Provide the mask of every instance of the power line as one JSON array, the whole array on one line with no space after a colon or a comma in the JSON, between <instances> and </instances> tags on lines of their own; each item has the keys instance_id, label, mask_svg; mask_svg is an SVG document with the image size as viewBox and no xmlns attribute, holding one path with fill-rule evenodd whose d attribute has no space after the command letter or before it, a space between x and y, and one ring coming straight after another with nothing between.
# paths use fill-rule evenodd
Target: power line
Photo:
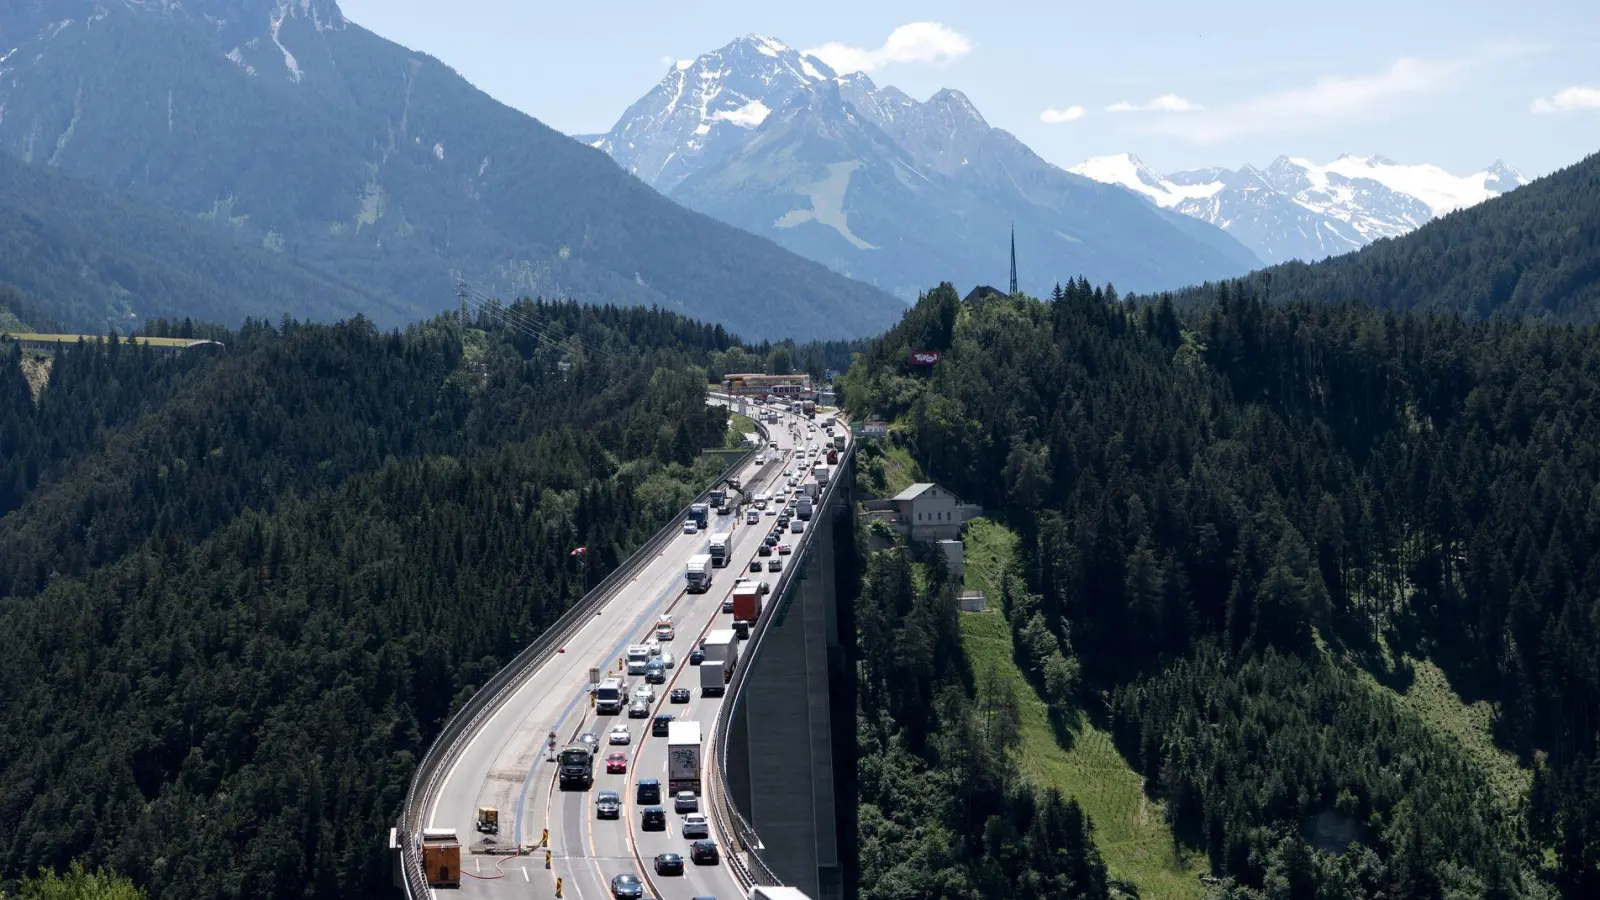
<instances>
[{"instance_id":1,"label":"power line","mask_svg":"<svg viewBox=\"0 0 1600 900\"><path fill-rule=\"evenodd\" d=\"M480 308L488 311L490 316L518 328L523 333L538 337L545 341L558 344L572 341L581 352L597 356L608 355L589 346L580 336L566 331L559 323L540 320L529 312L520 311L514 306L504 306L496 298L491 298L479 291L474 291Z\"/></svg>"},{"instance_id":2,"label":"power line","mask_svg":"<svg viewBox=\"0 0 1600 900\"><path fill-rule=\"evenodd\" d=\"M463 280L460 282L464 290L464 295L479 313L522 335L553 344L573 344L580 353L590 357L610 359L618 355L611 350L596 346L558 322L538 319L527 306L506 305Z\"/></svg>"}]
</instances>

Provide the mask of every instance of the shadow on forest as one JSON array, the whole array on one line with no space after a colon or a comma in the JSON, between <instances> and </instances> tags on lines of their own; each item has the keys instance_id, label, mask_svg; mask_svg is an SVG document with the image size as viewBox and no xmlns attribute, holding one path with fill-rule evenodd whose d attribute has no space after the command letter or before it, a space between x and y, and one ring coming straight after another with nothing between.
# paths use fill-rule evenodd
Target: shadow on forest
<instances>
[{"instance_id":1,"label":"shadow on forest","mask_svg":"<svg viewBox=\"0 0 1600 900\"><path fill-rule=\"evenodd\" d=\"M1425 660L1439 668L1449 688L1465 706L1481 702L1490 704L1495 710L1490 732L1495 746L1515 754L1524 767L1532 764L1528 748L1518 745L1510 719L1500 705L1502 698L1495 690L1493 664L1472 651L1472 638L1462 633L1461 624L1430 613L1425 603L1419 601L1387 621L1377 621L1354 615L1337 618L1331 637L1338 650L1381 685L1401 694L1409 693L1417 678L1413 660Z\"/></svg>"},{"instance_id":2,"label":"shadow on forest","mask_svg":"<svg viewBox=\"0 0 1600 900\"><path fill-rule=\"evenodd\" d=\"M1338 650L1342 650L1350 660L1384 686L1402 694L1408 692L1415 680L1415 670L1398 650L1395 632L1385 629L1383 643L1378 640L1378 631L1382 625L1363 615L1353 613L1335 617L1331 636ZM1390 650L1385 650L1385 642Z\"/></svg>"},{"instance_id":3,"label":"shadow on forest","mask_svg":"<svg viewBox=\"0 0 1600 900\"><path fill-rule=\"evenodd\" d=\"M1064 711L1051 707L1048 713L1049 722L1056 743L1065 751L1073 751L1077 738L1077 733L1081 729L1086 717L1083 711L1077 707Z\"/></svg>"}]
</instances>

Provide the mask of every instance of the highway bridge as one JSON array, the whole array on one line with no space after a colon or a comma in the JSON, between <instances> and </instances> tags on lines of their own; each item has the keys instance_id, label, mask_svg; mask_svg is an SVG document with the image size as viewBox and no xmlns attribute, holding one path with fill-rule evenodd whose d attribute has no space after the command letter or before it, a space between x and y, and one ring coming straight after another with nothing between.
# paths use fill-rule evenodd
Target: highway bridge
<instances>
[{"instance_id":1,"label":"highway bridge","mask_svg":"<svg viewBox=\"0 0 1600 900\"><path fill-rule=\"evenodd\" d=\"M782 572L748 571L776 518L764 514L757 525L746 524L741 515L712 515L708 530L684 535L679 515L483 687L449 722L419 766L391 843L405 895L412 900L459 892L482 897L610 898L612 877L631 872L645 881L644 896L672 900L745 898L751 884L779 885L772 861L784 848L766 846L751 821L771 820L779 838L797 842L794 869L816 890L816 870L839 870L833 824L815 820L833 813L826 674L818 713L818 677L792 654L776 650L770 674L757 671L770 635L779 633L819 551L831 558L829 513L847 492L848 478L830 478L807 530L783 537L794 553L780 556ZM717 865L694 865L666 786L666 738L650 736L649 720L597 714L590 701L591 676L614 674L627 645L645 643L661 613L674 616L677 637L663 646L677 658L651 709L701 723L704 738L702 807L723 857ZM722 611L737 578L767 580L772 587L724 697L701 697L698 671L687 659L699 638L715 628L731 628L733 615ZM747 495L769 490L777 497L792 495L785 470L811 481L807 449L828 439L805 418L781 412L778 425L763 426L763 437L779 446L747 452L726 474L740 476ZM422 867L421 836L424 829L454 829L461 845L460 887L431 887ZM599 736L594 786L588 791L559 789L550 743L560 750L586 732ZM731 532L730 560L706 594L686 593L685 568L689 557L707 551L709 532ZM634 786L642 778L660 779L668 821L667 831L643 831ZM772 677L789 681L774 694L799 712L789 746L770 746L786 732L762 723ZM788 633L820 649L818 624L828 617L814 609L795 613ZM615 821L596 818L595 796L607 788L622 795L622 814ZM652 861L662 851L684 856L683 876L657 876ZM475 825L481 806L499 810L499 834L478 834ZM607 774L604 759L615 748L627 752L628 774ZM795 801L752 788L764 778L787 784ZM617 723L630 726L632 744L611 748L606 737ZM690 687L689 703L669 703L675 687ZM831 471L849 470L851 443ZM837 879L832 877L823 894L838 896ZM765 812L747 816L759 794ZM643 679L627 678L630 690Z\"/></svg>"}]
</instances>

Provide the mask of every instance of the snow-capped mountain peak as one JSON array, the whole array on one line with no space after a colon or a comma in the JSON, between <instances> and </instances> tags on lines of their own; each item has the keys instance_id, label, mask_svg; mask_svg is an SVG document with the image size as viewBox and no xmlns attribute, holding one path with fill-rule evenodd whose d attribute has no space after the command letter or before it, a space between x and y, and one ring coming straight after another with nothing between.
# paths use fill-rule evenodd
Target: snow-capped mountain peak
<instances>
[{"instance_id":1,"label":"snow-capped mountain peak","mask_svg":"<svg viewBox=\"0 0 1600 900\"><path fill-rule=\"evenodd\" d=\"M1526 177L1499 160L1481 172L1458 177L1435 165L1405 165L1383 156L1345 153L1324 165L1302 157L1280 156L1263 169L1247 165L1236 171L1209 168L1160 176L1129 154L1091 158L1069 171L1139 193L1158 205L1209 221L1231 232L1270 263L1293 258L1312 260L1352 250L1378 239L1404 234L1440 215L1475 204L1527 183Z\"/></svg>"},{"instance_id":2,"label":"snow-capped mountain peak","mask_svg":"<svg viewBox=\"0 0 1600 900\"><path fill-rule=\"evenodd\" d=\"M1132 153L1118 154L1091 158L1067 170L1093 180L1124 187L1145 196L1160 206L1167 208L1175 207L1186 200L1204 199L1222 189L1221 181L1211 180L1181 182L1159 175Z\"/></svg>"},{"instance_id":3,"label":"snow-capped mountain peak","mask_svg":"<svg viewBox=\"0 0 1600 900\"><path fill-rule=\"evenodd\" d=\"M987 122L965 94L958 90L944 87L932 95L924 105L936 111L954 125L959 125L989 127Z\"/></svg>"},{"instance_id":4,"label":"snow-capped mountain peak","mask_svg":"<svg viewBox=\"0 0 1600 900\"><path fill-rule=\"evenodd\" d=\"M1522 185L1527 184L1529 180L1521 173L1501 160L1497 159L1482 173L1484 188L1498 193L1504 193Z\"/></svg>"},{"instance_id":5,"label":"snow-capped mountain peak","mask_svg":"<svg viewBox=\"0 0 1600 900\"><path fill-rule=\"evenodd\" d=\"M675 63L651 92L629 108L607 134L592 142L635 175L666 192L697 168L720 156L797 93L839 76L823 62L800 53L774 37L750 33L691 61Z\"/></svg>"}]
</instances>

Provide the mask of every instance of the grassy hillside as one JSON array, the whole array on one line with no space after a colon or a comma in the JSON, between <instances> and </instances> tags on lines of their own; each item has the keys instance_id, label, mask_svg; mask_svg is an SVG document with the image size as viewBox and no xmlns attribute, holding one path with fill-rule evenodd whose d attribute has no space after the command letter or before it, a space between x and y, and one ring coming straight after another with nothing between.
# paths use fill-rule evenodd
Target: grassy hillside
<instances>
[{"instance_id":1,"label":"grassy hillside","mask_svg":"<svg viewBox=\"0 0 1600 900\"><path fill-rule=\"evenodd\" d=\"M1164 821L1161 805L1144 795L1140 777L1114 747L1109 733L1081 717L1058 735L1045 702L1015 662L1010 626L999 606L1000 574L1013 563L1016 536L1003 526L984 518L969 523L966 538L966 590L983 590L991 600L988 612L961 614L962 641L969 665L980 681L990 671L1011 685L1020 701L1021 742L1016 758L1023 773L1039 786L1053 786L1080 804L1094 825L1094 839L1113 878L1135 885L1141 897L1177 900L1202 896L1198 874L1209 871L1203 856L1178 852L1170 829Z\"/></svg>"},{"instance_id":2,"label":"grassy hillside","mask_svg":"<svg viewBox=\"0 0 1600 900\"><path fill-rule=\"evenodd\" d=\"M1376 655L1358 657L1346 651L1339 654L1339 660L1373 690L1394 700L1399 706L1415 715L1440 738L1453 743L1467 753L1478 767L1487 773L1504 810L1515 812L1527 798L1532 772L1518 762L1517 756L1496 742L1492 729L1498 714L1497 705L1487 700L1466 700L1451 686L1448 675L1431 659L1392 652L1386 640L1378 639Z\"/></svg>"},{"instance_id":3,"label":"grassy hillside","mask_svg":"<svg viewBox=\"0 0 1600 900\"><path fill-rule=\"evenodd\" d=\"M1005 583L1006 630L991 620L986 634L997 657L1010 650L1066 747L1076 750L1074 710L1088 710L1163 807L1173 835L1215 875L1237 880L1227 897L1311 896L1293 884L1326 886L1345 898L1600 896L1600 784L1592 777L1599 692L1594 607L1600 560L1594 459L1600 438L1596 328L1391 314L1354 304L1274 304L1229 290L1203 306L1111 302L1080 279L1046 302L998 295L966 302L946 284L931 292L840 380L847 410L901 422L903 446L944 486L1016 528L1016 576ZM1103 811L1108 863L1128 872L1127 856L1112 848L1144 820L1125 820L1126 798ZM863 449L865 476L887 483L887 464ZM931 369L908 365L913 347L943 354ZM1086 764L1078 771L1116 791L1116 779ZM1543 760L1529 777L1512 759Z\"/></svg>"}]
</instances>

